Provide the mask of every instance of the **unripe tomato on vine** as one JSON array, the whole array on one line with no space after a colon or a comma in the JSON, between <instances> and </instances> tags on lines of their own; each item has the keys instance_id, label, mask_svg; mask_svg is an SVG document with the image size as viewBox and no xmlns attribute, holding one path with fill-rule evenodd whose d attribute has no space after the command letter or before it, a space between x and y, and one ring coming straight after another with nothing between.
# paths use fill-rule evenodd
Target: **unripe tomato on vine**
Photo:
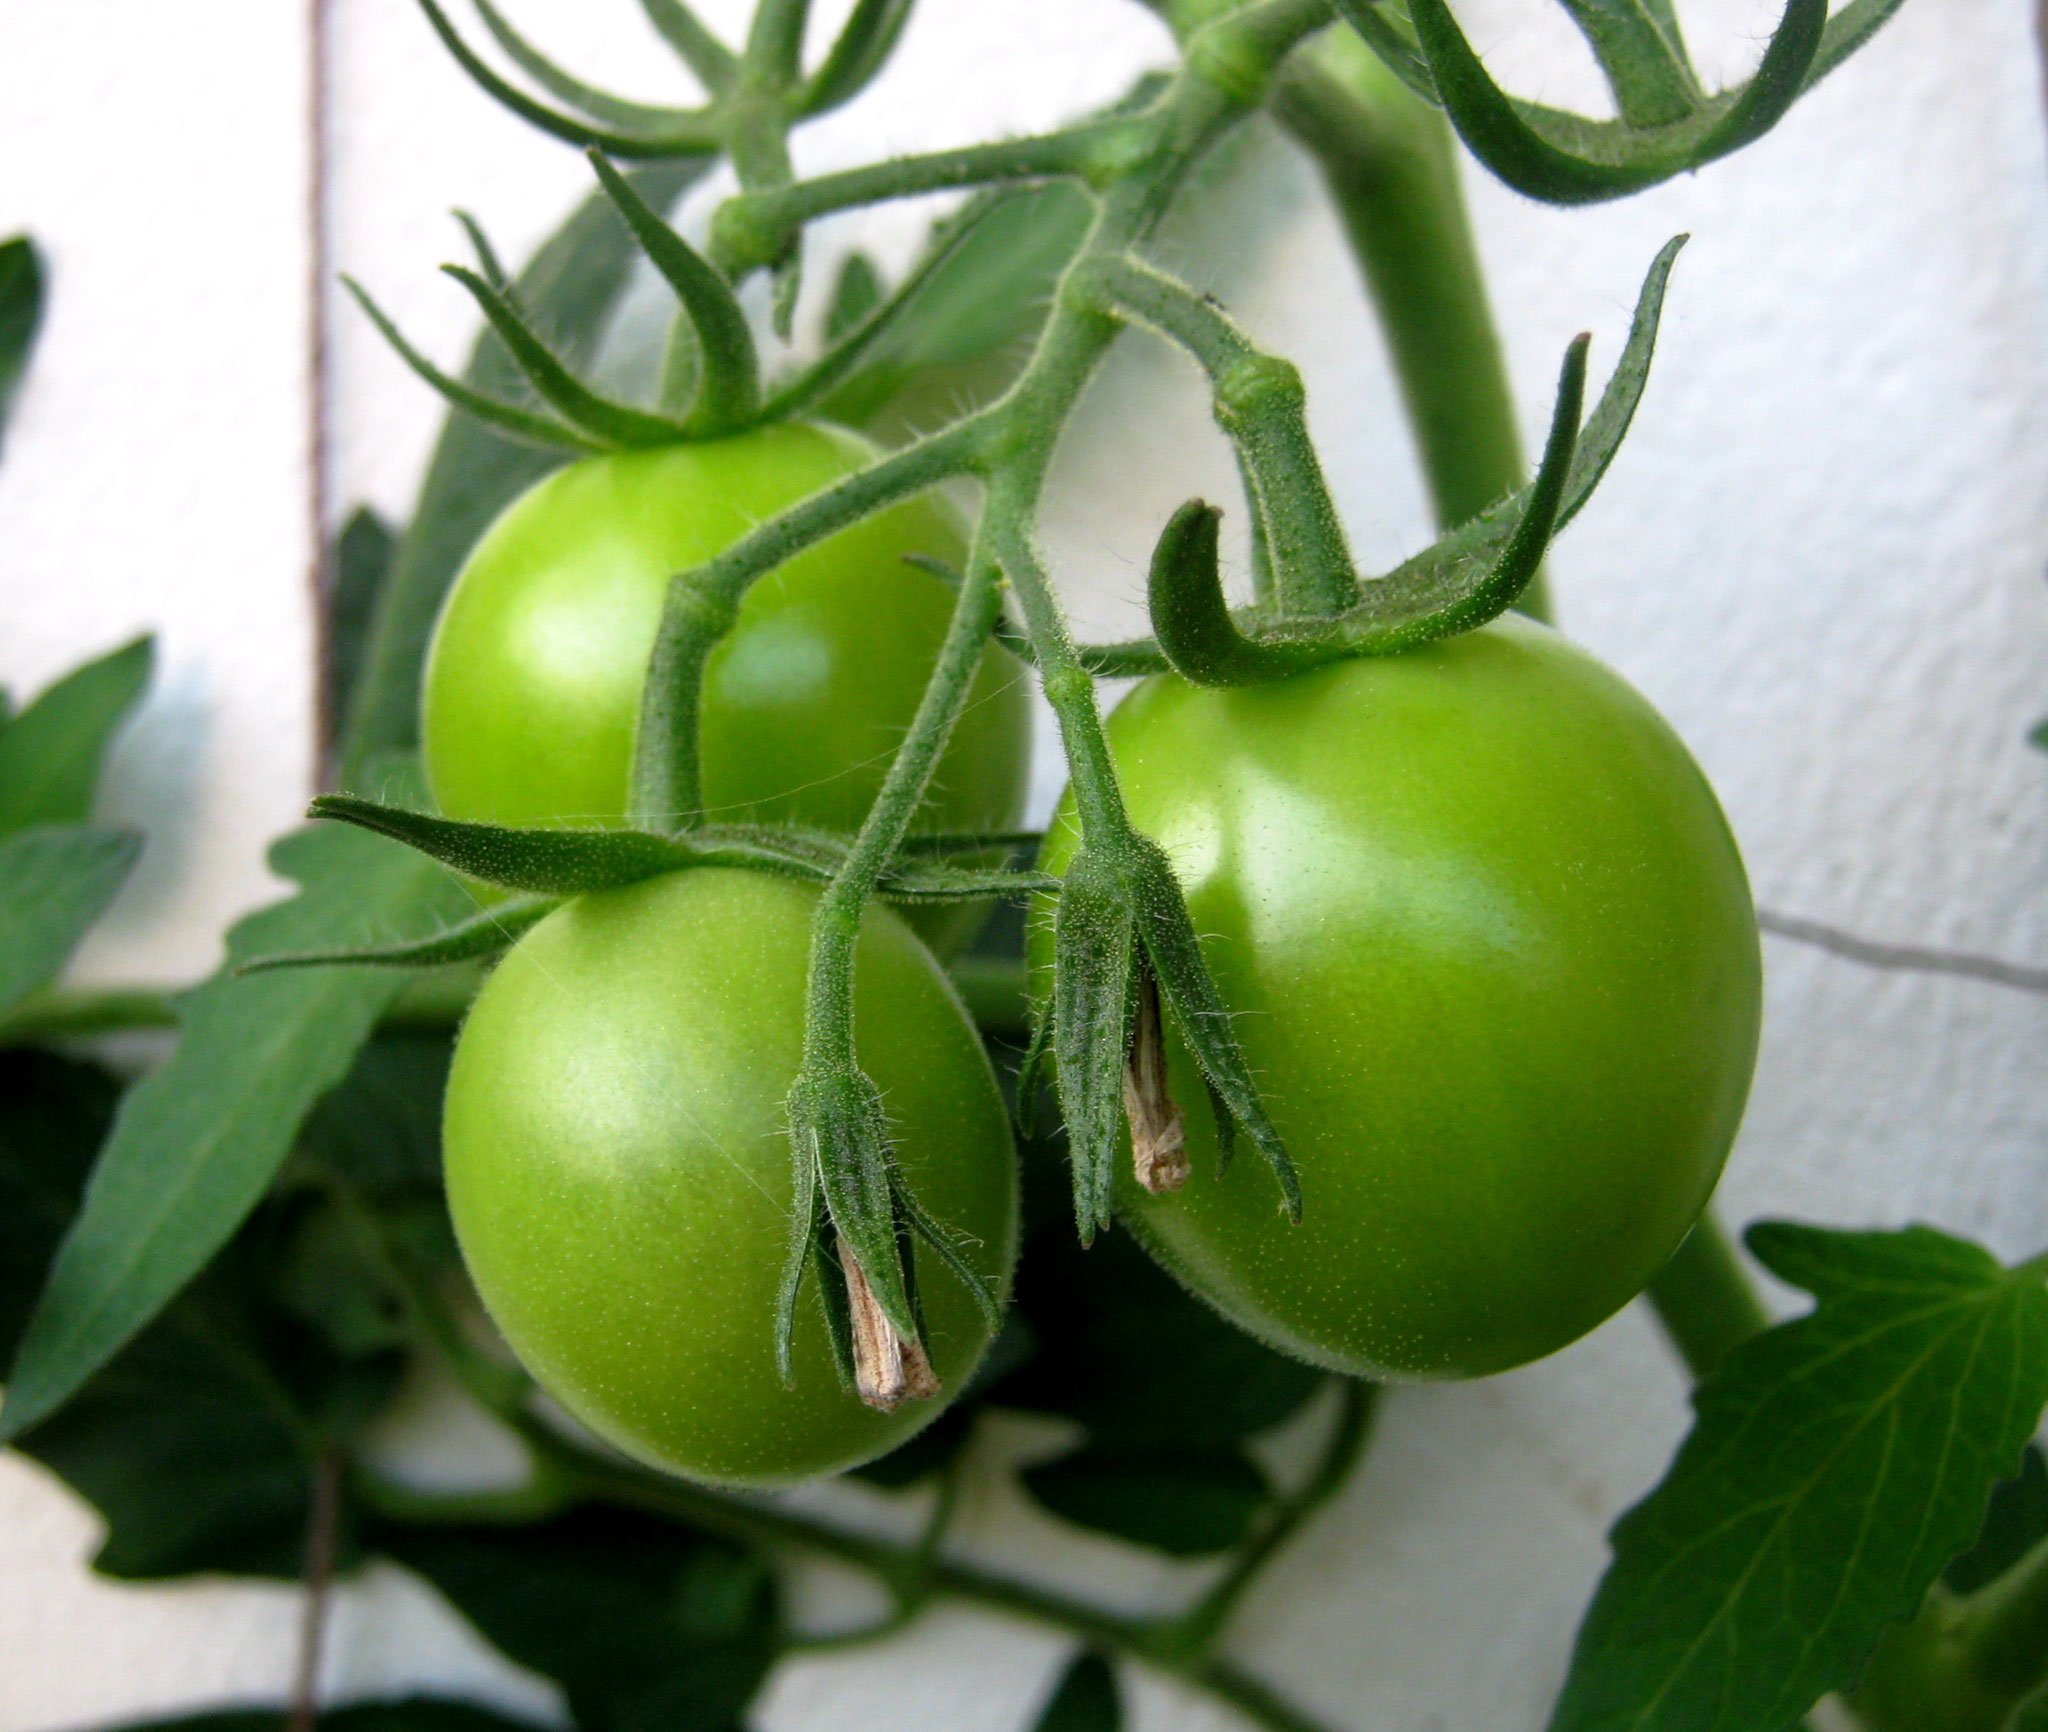
<instances>
[{"instance_id":1,"label":"unripe tomato on vine","mask_svg":"<svg viewBox=\"0 0 2048 1732\"><path fill-rule=\"evenodd\" d=\"M1201 689L1169 674L1145 682L1113 714L1107 731L1132 821L1172 861L1252 1071L1298 1168L1304 1204L1299 1225L1287 1220L1256 1161L1221 1170L1200 1069L1171 1034L1167 1068L1189 1146L1185 1183L1155 1195L1121 1175L1115 1207L1140 1242L1197 1294L1256 1336L1315 1364L1376 1379L1484 1376L1544 1355L1581 1336L1637 1293L1683 1240L1710 1194L1739 1121L1757 1050L1761 983L1756 927L1739 854L1707 782L1670 728L1623 680L1546 628L1511 615L1485 629L1392 657L1349 660L1253 688ZM1052 826L1041 864L1060 873L1079 839L1071 794ZM1050 921L1040 919L1034 953L1050 957Z\"/></svg>"}]
</instances>

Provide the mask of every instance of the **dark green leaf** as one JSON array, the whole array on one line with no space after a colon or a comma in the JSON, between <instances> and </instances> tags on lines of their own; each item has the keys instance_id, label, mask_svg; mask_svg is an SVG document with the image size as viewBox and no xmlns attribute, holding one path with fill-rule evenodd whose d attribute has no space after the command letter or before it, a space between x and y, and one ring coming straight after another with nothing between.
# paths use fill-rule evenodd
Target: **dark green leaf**
<instances>
[{"instance_id":1,"label":"dark green leaf","mask_svg":"<svg viewBox=\"0 0 2048 1732\"><path fill-rule=\"evenodd\" d=\"M1042 1713L1034 1724L1033 1732L1121 1732L1124 1717L1115 1674L1107 1658L1086 1650L1070 1662Z\"/></svg>"},{"instance_id":2,"label":"dark green leaf","mask_svg":"<svg viewBox=\"0 0 2048 1732\"><path fill-rule=\"evenodd\" d=\"M0 1052L0 1363L11 1358L62 1235L74 1213L89 1170L111 1123L120 1091L119 1080L101 1067L41 1050Z\"/></svg>"},{"instance_id":3,"label":"dark green leaf","mask_svg":"<svg viewBox=\"0 0 2048 1732\"><path fill-rule=\"evenodd\" d=\"M4 434L27 367L42 314L44 293L42 264L35 245L27 236L17 236L0 243L0 438Z\"/></svg>"},{"instance_id":4,"label":"dark green leaf","mask_svg":"<svg viewBox=\"0 0 2048 1732\"><path fill-rule=\"evenodd\" d=\"M0 839L0 1013L54 977L124 883L143 847L140 832L83 825L63 825L22 830Z\"/></svg>"},{"instance_id":5,"label":"dark green leaf","mask_svg":"<svg viewBox=\"0 0 2048 1732\"><path fill-rule=\"evenodd\" d=\"M1204 1556L1228 1550L1243 1542L1270 1492L1259 1469L1242 1453L1175 1451L1137 1454L1087 1449L1024 1470L1021 1477L1033 1496L1045 1507L1070 1522L1178 1557Z\"/></svg>"},{"instance_id":6,"label":"dark green leaf","mask_svg":"<svg viewBox=\"0 0 2048 1732\"><path fill-rule=\"evenodd\" d=\"M2031 729L2028 735L2029 742L2038 749L2048 753L2048 718L2045 718Z\"/></svg>"},{"instance_id":7,"label":"dark green leaf","mask_svg":"<svg viewBox=\"0 0 2048 1732\"><path fill-rule=\"evenodd\" d=\"M452 414L444 424L411 522L401 541L390 579L379 594L359 691L349 717L344 764L356 772L378 752L408 749L416 743L421 672L432 625L453 576L487 526L511 499L565 460L563 454L521 444L462 414ZM593 193L537 252L516 279L515 297L569 363L585 367L594 360L607 322L623 294L639 252L631 234L603 193ZM480 337L462 376L467 384L491 397L518 390L519 371L495 333L487 329ZM657 209L666 209L708 166L693 160L649 167L630 176L635 188Z\"/></svg>"},{"instance_id":8,"label":"dark green leaf","mask_svg":"<svg viewBox=\"0 0 2048 1732\"><path fill-rule=\"evenodd\" d=\"M0 733L0 835L32 826L82 823L91 816L104 755L111 738L148 683L153 664L153 640L145 636L71 672L48 688Z\"/></svg>"},{"instance_id":9,"label":"dark green leaf","mask_svg":"<svg viewBox=\"0 0 2048 1732\"><path fill-rule=\"evenodd\" d=\"M992 1402L1057 1415L1082 1423L1099 1448L1135 1453L1180 1449L1198 1453L1220 1453L1292 1416L1322 1386L1325 1374L1274 1351L1232 1326L1170 1278L1124 1232L1110 1232L1084 1252L1063 1220L1053 1219L1035 1229L1019 1271L1016 1307L1037 1339L1037 1354L991 1389ZM1027 1164L1028 1196L1055 1182L1049 1159Z\"/></svg>"},{"instance_id":10,"label":"dark green leaf","mask_svg":"<svg viewBox=\"0 0 2048 1732\"><path fill-rule=\"evenodd\" d=\"M623 1512L588 1510L518 1530L380 1528L374 1537L379 1547L427 1579L510 1658L559 1682L580 1732L736 1732L777 1650L773 1581L760 1560L721 1541Z\"/></svg>"},{"instance_id":11,"label":"dark green leaf","mask_svg":"<svg viewBox=\"0 0 2048 1732\"><path fill-rule=\"evenodd\" d=\"M298 1138L300 1153L317 1167L376 1199L412 1190L436 1191L440 1183L440 1132L442 1104L452 1047L449 1037L437 1035L381 1035L366 1044L345 1080L318 1103Z\"/></svg>"},{"instance_id":12,"label":"dark green leaf","mask_svg":"<svg viewBox=\"0 0 2048 1732\"><path fill-rule=\"evenodd\" d=\"M312 1105L346 1072L380 1014L407 982L401 970L335 969L236 977L225 970L182 1000L180 1042L170 1061L129 1094L19 1350L0 1415L0 1436L16 1436L58 1409L207 1263L262 1196ZM229 966L255 954L333 945L399 927L444 921L468 901L460 886L420 857L359 832L337 829L290 835L272 851L273 867L302 886L299 896L242 920L229 936Z\"/></svg>"},{"instance_id":13,"label":"dark green leaf","mask_svg":"<svg viewBox=\"0 0 2048 1732\"><path fill-rule=\"evenodd\" d=\"M139 1580L214 1571L296 1578L301 1572L314 1462L325 1439L350 1434L383 1405L397 1386L398 1356L340 1358L316 1334L249 1300L246 1271L218 1267L126 1347L61 1410L15 1442L96 1507L108 1527L93 1566L103 1574ZM354 1555L345 1535L341 1560Z\"/></svg>"},{"instance_id":14,"label":"dark green leaf","mask_svg":"<svg viewBox=\"0 0 2048 1732\"><path fill-rule=\"evenodd\" d=\"M330 752L347 730L367 652L367 639L378 597L391 568L397 547L396 533L367 505L352 512L334 546L331 583L324 611L321 676L326 743Z\"/></svg>"},{"instance_id":15,"label":"dark green leaf","mask_svg":"<svg viewBox=\"0 0 2048 1732\"><path fill-rule=\"evenodd\" d=\"M352 1703L345 1707L323 1710L318 1717L319 1732L538 1732L532 1723L504 1716L474 1704L447 1699L416 1697L386 1702ZM217 1711L175 1718L139 1722L110 1732L284 1732L288 1717L284 1709L247 1708Z\"/></svg>"},{"instance_id":16,"label":"dark green leaf","mask_svg":"<svg viewBox=\"0 0 2048 1732\"><path fill-rule=\"evenodd\" d=\"M1680 1727L1706 1732L1783 1732L1823 1694L1851 1683L1886 1625L1914 1614L1938 1573L1977 1529L1992 1483L2013 1470L2048 1398L2048 1293L2038 1272L2006 1272L1981 1248L1922 1227L1891 1233L1841 1233L1769 1223L1748 1233L1749 1249L1778 1276L1816 1295L1816 1311L1737 1346L1695 1394L1696 1423L1663 1483L1615 1526L1614 1560L1584 1622L1552 1732Z\"/></svg>"},{"instance_id":17,"label":"dark green leaf","mask_svg":"<svg viewBox=\"0 0 2048 1732\"><path fill-rule=\"evenodd\" d=\"M2019 1475L2000 1482L1992 1491L1982 1527L1969 1548L1949 1563L1942 1580L1956 1594L1972 1593L2006 1572L2048 1534L2048 1461L2038 1444L2029 1443L2023 1455Z\"/></svg>"}]
</instances>

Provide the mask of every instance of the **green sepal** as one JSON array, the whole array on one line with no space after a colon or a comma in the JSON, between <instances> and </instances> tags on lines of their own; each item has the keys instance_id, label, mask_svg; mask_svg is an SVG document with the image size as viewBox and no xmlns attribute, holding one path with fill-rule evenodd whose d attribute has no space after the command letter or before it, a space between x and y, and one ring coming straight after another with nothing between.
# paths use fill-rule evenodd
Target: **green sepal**
<instances>
[{"instance_id":1,"label":"green sepal","mask_svg":"<svg viewBox=\"0 0 2048 1732\"><path fill-rule=\"evenodd\" d=\"M797 105L799 115L807 117L825 113L850 101L866 87L886 63L911 15L914 0L858 0L823 62L806 81Z\"/></svg>"},{"instance_id":2,"label":"green sepal","mask_svg":"<svg viewBox=\"0 0 2048 1732\"><path fill-rule=\"evenodd\" d=\"M348 823L397 840L469 878L542 897L564 897L619 888L671 871L704 865L756 869L815 883L827 883L845 860L848 844L836 836L792 826L709 826L671 837L632 829L517 828L450 819L344 794L317 797L307 815ZM1036 871L965 868L927 857L892 860L877 889L886 900L910 905L948 904L1059 889L1058 880Z\"/></svg>"},{"instance_id":3,"label":"green sepal","mask_svg":"<svg viewBox=\"0 0 2048 1732\"><path fill-rule=\"evenodd\" d=\"M1164 851L1148 837L1131 835L1131 855L1124 865L1126 891L1136 916L1136 927L1163 999L1214 1096L1235 1120L1270 1166L1291 1220L1300 1221L1303 1203L1298 1179L1279 1132L1270 1119L1231 1025L1230 1013L1203 958L1185 899Z\"/></svg>"},{"instance_id":4,"label":"green sepal","mask_svg":"<svg viewBox=\"0 0 2048 1732\"><path fill-rule=\"evenodd\" d=\"M1543 462L1534 481L1454 530L1385 577L1363 584L1361 602L1332 620L1275 621L1263 607L1227 611L1213 560L1213 533L1199 523L1200 501L1182 507L1156 549L1150 583L1156 630L1164 613L1165 638L1083 648L1082 663L1095 673L1147 673L1173 666L1196 683L1227 684L1280 677L1332 660L1394 653L1481 624L1510 607L1529 581L1550 541L1582 509L1616 455L1646 388L1671 269L1688 238L1680 234L1660 249L1643 282L1624 349L1592 415L1577 426L1583 391L1584 339L1575 340L1566 356Z\"/></svg>"},{"instance_id":5,"label":"green sepal","mask_svg":"<svg viewBox=\"0 0 2048 1732\"><path fill-rule=\"evenodd\" d=\"M1647 0L1561 0L1600 64L1623 120L1641 130L1688 119L1704 99L1669 6L1654 6Z\"/></svg>"},{"instance_id":6,"label":"green sepal","mask_svg":"<svg viewBox=\"0 0 2048 1732\"><path fill-rule=\"evenodd\" d=\"M451 213L469 241L480 272L493 286L516 302L516 293L513 281L503 264L487 234L472 213L456 207Z\"/></svg>"},{"instance_id":7,"label":"green sepal","mask_svg":"<svg viewBox=\"0 0 2048 1732\"><path fill-rule=\"evenodd\" d=\"M822 1202L843 1255L852 1252L882 1313L906 1341L923 1341L898 1255L894 1168L879 1090L862 1072L854 1070L833 1075L799 1074L787 1098L786 1111L794 1158L811 1160Z\"/></svg>"},{"instance_id":8,"label":"green sepal","mask_svg":"<svg viewBox=\"0 0 2048 1732\"><path fill-rule=\"evenodd\" d=\"M418 968L474 961L493 957L508 948L561 903L558 898L533 895L490 905L421 939L389 945L257 956L239 965L233 972L244 975L279 969L342 965Z\"/></svg>"},{"instance_id":9,"label":"green sepal","mask_svg":"<svg viewBox=\"0 0 2048 1732\"><path fill-rule=\"evenodd\" d=\"M1887 22L1902 4L1904 0L1851 0L1829 18L1817 53L1805 76L1804 87L1809 89L1858 49Z\"/></svg>"},{"instance_id":10,"label":"green sepal","mask_svg":"<svg viewBox=\"0 0 2048 1732\"><path fill-rule=\"evenodd\" d=\"M587 154L604 190L641 243L645 253L675 293L692 326L696 341L696 388L694 400L680 423L690 438L709 438L744 427L760 409L759 371L755 347L747 320L725 281L638 193L601 152L593 148Z\"/></svg>"},{"instance_id":11,"label":"green sepal","mask_svg":"<svg viewBox=\"0 0 2048 1732\"><path fill-rule=\"evenodd\" d=\"M865 252L854 250L844 256L823 323L823 333L827 343L836 343L862 324L881 305L887 294L886 286L877 267Z\"/></svg>"},{"instance_id":12,"label":"green sepal","mask_svg":"<svg viewBox=\"0 0 2048 1732\"><path fill-rule=\"evenodd\" d=\"M1338 14L1410 90L1434 106L1442 104L1430 63L1420 44L1406 0L1334 0Z\"/></svg>"},{"instance_id":13,"label":"green sepal","mask_svg":"<svg viewBox=\"0 0 2048 1732\"><path fill-rule=\"evenodd\" d=\"M1110 1224L1113 1174L1123 1125L1122 1088L1135 1001L1138 948L1136 918L1113 863L1084 845L1065 872L1054 927L1054 987L1050 1010L1057 1093L1068 1140L1076 1224L1084 1245Z\"/></svg>"},{"instance_id":14,"label":"green sepal","mask_svg":"<svg viewBox=\"0 0 2048 1732\"><path fill-rule=\"evenodd\" d=\"M490 34L507 56L542 89L601 124L616 127L636 137L658 136L685 128L700 118L691 111L643 104L621 99L569 74L525 39L489 0L471 0Z\"/></svg>"},{"instance_id":15,"label":"green sepal","mask_svg":"<svg viewBox=\"0 0 2048 1732\"><path fill-rule=\"evenodd\" d=\"M640 0L641 8L651 25L678 55L710 94L717 95L730 87L738 72L738 58L699 20L683 0Z\"/></svg>"},{"instance_id":16,"label":"green sepal","mask_svg":"<svg viewBox=\"0 0 2048 1732\"><path fill-rule=\"evenodd\" d=\"M543 131L578 146L597 146L612 156L639 159L710 155L718 149L717 140L698 113L677 111L691 125L679 125L666 133L606 129L588 125L536 101L509 83L477 56L434 0L418 0L429 22L451 55L479 87L506 108Z\"/></svg>"},{"instance_id":17,"label":"green sepal","mask_svg":"<svg viewBox=\"0 0 2048 1732\"><path fill-rule=\"evenodd\" d=\"M601 451L606 446L562 422L484 393L440 370L407 340L394 322L354 278L344 275L340 280L382 336L408 367L452 406L527 444L586 453Z\"/></svg>"},{"instance_id":18,"label":"green sepal","mask_svg":"<svg viewBox=\"0 0 2048 1732\"><path fill-rule=\"evenodd\" d=\"M1051 1003L1031 1005L1029 1015L1030 1029L1028 1042L1017 1072L1014 1087L1014 1118L1018 1134L1025 1139L1035 1138L1039 1125L1039 1093L1044 1080L1045 1067L1050 1051L1055 1019Z\"/></svg>"},{"instance_id":19,"label":"green sepal","mask_svg":"<svg viewBox=\"0 0 2048 1732\"><path fill-rule=\"evenodd\" d=\"M829 1284L823 1264L823 1235L830 1229L818 1183L817 1165L809 1150L792 1138L792 1199L789 1234L778 1289L775 1319L775 1353L778 1378L785 1389L795 1386L791 1357L795 1312L805 1273L816 1262L822 1299ZM842 1352L838 1341L843 1330L834 1334L834 1359L840 1365L842 1384L850 1389L852 1381L850 1334Z\"/></svg>"},{"instance_id":20,"label":"green sepal","mask_svg":"<svg viewBox=\"0 0 2048 1732\"><path fill-rule=\"evenodd\" d=\"M458 265L444 265L441 269L468 290L537 392L558 412L600 442L629 450L675 444L689 437L681 423L606 398L585 386L550 350L511 301L477 273Z\"/></svg>"},{"instance_id":21,"label":"green sepal","mask_svg":"<svg viewBox=\"0 0 2048 1732\"><path fill-rule=\"evenodd\" d=\"M1511 187L1531 197L1559 205L1600 202L1644 189L1739 149L1771 129L1797 97L1818 54L1826 21L1827 0L1790 0L1756 74L1747 84L1703 101L1687 117L1668 125L1638 126L1624 120L1593 120L1512 98L1495 83L1444 0L1408 0L1410 15L1440 100L1464 142L1485 166Z\"/></svg>"}]
</instances>

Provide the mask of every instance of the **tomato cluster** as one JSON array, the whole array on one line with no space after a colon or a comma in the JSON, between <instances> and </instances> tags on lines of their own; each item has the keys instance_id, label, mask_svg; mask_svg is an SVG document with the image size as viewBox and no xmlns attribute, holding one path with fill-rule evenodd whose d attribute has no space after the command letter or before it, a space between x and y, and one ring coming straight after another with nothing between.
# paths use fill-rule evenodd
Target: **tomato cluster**
<instances>
[{"instance_id":1,"label":"tomato cluster","mask_svg":"<svg viewBox=\"0 0 2048 1732\"><path fill-rule=\"evenodd\" d=\"M1169 675L1142 683L1112 717L1109 734L1132 821L1172 859L1243 1047L1301 1175L1305 1216L1290 1224L1257 1162L1220 1170L1195 1061L1170 1035L1169 1079L1188 1113L1194 1177L1165 1197L1121 1181L1119 1214L1156 1259L1241 1327L1310 1362L1372 1377L1477 1376L1542 1356L1587 1331L1638 1291L1685 1235L1711 1190L1739 1118L1755 1053L1760 999L1756 933L1739 855L1705 780L1668 727L1622 680L1542 627L1514 620L1398 657L1338 663L1264 687L1201 690ZM937 1404L871 1413L838 1384L817 1307L800 1306L791 1388L775 1375L772 1319L793 1191L782 1107L800 1058L811 889L754 873L701 869L570 903L529 933L487 982L464 1031L447 1097L450 1206L478 1288L515 1350L572 1412L617 1446L667 1469L723 1483L778 1484L862 1462L909 1436ZM787 425L700 444L586 460L537 485L484 537L446 603L425 688L425 744L432 786L450 814L533 824L620 823L640 685L668 579L869 455L851 434ZM959 557L959 531L940 505L919 501L849 528L757 584L709 668L701 741L707 806L718 816L855 828L915 708L950 607L946 586L901 556ZM1012 1140L989 1066L941 969L902 921L876 908L861 937L855 996L860 1064L881 1088L904 1179L991 1286L1007 1283L1017 1232ZM998 830L1016 822L1029 723L1015 663L992 647L919 822L932 828ZM933 1368L956 1391L990 1335L961 1282L919 1262ZM1071 802L1048 835L1041 864L1057 875L1080 840ZM1033 938L1042 986L1050 921Z\"/></svg>"}]
</instances>

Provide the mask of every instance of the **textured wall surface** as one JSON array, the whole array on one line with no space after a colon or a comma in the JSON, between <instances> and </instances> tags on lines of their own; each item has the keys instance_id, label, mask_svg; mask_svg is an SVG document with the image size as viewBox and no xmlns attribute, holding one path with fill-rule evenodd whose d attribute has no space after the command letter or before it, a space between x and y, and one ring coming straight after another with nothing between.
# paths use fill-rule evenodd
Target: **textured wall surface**
<instances>
[{"instance_id":1,"label":"textured wall surface","mask_svg":"<svg viewBox=\"0 0 2048 1732\"><path fill-rule=\"evenodd\" d=\"M1649 397L1604 489L1552 559L1560 620L1662 705L1720 787L1763 903L1879 937L2048 961L2048 761L2022 743L2048 698L2048 192L2037 58L2021 0L1910 0L1899 20L1755 149L1618 207L1556 212L1467 176L1500 321L1533 440L1563 343L1590 327L1601 375L1654 248L1689 229ZM90 978L184 980L210 965L224 921L268 893L261 846L300 806L310 781L305 322L308 42L299 8L237 0L169 12L134 0L0 1L0 229L33 228L54 258L54 314L0 476L0 679L20 691L145 624L163 632L164 676L117 753L107 808L151 827L147 868L79 966ZM1639 1309L1547 1363L1477 1385L1396 1392L1359 1479L1247 1606L1234 1646L1339 1723L1398 1732L1520 1732L1540 1725L1613 1517L1654 1480L1684 1424L1683 1384ZM2017 1254L2048 1242L2048 1000L1959 980L1882 974L1770 940L1767 1030L1753 1104L1722 1195L1731 1219L1786 1213L1861 1225L1932 1219ZM466 301L430 267L457 250L446 207L466 205L516 254L584 190L583 165L470 93L405 0L336 0L330 42L329 246L434 354L454 358L471 329ZM33 1466L0 1458L0 1730L38 1732L282 1690L290 1665L292 1594L205 1582L133 1589L91 1579L92 1516ZM1168 236L1166 252L1307 371L1314 422L1361 557L1386 564L1428 540L1426 513L1375 327L1308 172L1270 134L1235 148L1209 203ZM1119 89L1164 43L1147 14L1118 0L927 0L900 60L871 98L802 139L805 169L1049 123ZM1227 494L1228 468L1192 376L1166 352L1134 342L1111 365L1066 446L1046 528L1059 578L1087 630L1127 628L1156 526L1189 493ZM781 1673L759 1717L767 1732L1018 1727L1061 1655L1040 1633L949 1611L884 1649L802 1661ZM497 1661L421 1589L387 1568L344 1591L326 1662L330 1692L366 1696L431 1681L550 1716L550 1691ZM352 315L337 311L331 373L332 502L407 512L438 408ZM977 1553L1138 1606L1165 1603L1191 1576L1061 1532L1023 1509L994 1467L1049 1438L1024 1424L991 1428L961 1532ZM1598 100L1591 63L1544 0L1468 0L1460 12L1504 79L1547 100ZM636 94L668 95L631 7L526 3L512 11L571 62ZM388 1443L421 1476L459 1476L491 1456L426 1388ZM1697 0L1681 9L1710 69L1740 75L1776 16L1775 0ZM930 212L909 207L836 223L819 240L903 256ZM1134 1681L1143 1732L1224 1726L1156 1681ZM806 1590L821 1616L846 1614L849 1585L821 1575ZM894 1521L889 1500L825 1492Z\"/></svg>"}]
</instances>

